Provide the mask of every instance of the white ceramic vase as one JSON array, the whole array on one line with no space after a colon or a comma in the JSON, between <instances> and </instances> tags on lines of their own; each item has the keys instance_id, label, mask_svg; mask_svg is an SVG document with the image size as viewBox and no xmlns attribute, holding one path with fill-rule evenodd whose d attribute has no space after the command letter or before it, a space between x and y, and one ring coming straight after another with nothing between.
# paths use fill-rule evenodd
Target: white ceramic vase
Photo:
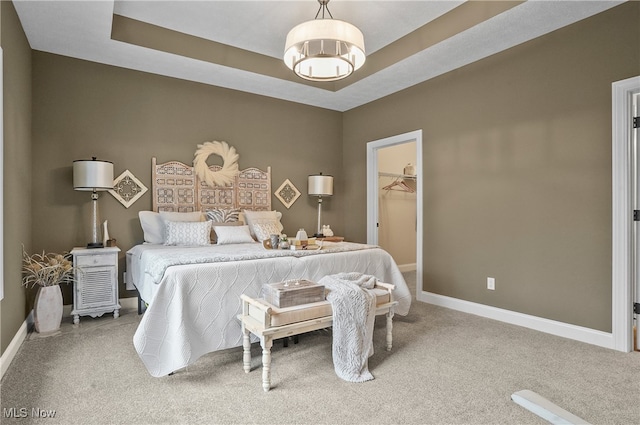
<instances>
[{"instance_id":1,"label":"white ceramic vase","mask_svg":"<svg viewBox=\"0 0 640 425\"><path fill-rule=\"evenodd\" d=\"M296 235L296 239L300 241L304 241L308 240L308 236L306 232L302 227L297 233Z\"/></svg>"},{"instance_id":2,"label":"white ceramic vase","mask_svg":"<svg viewBox=\"0 0 640 425\"><path fill-rule=\"evenodd\" d=\"M105 247L107 246L107 242L110 238L108 230L108 220L105 220L103 224L103 246Z\"/></svg>"},{"instance_id":3,"label":"white ceramic vase","mask_svg":"<svg viewBox=\"0 0 640 425\"><path fill-rule=\"evenodd\" d=\"M34 309L34 319L36 332L43 333L56 331L60 328L63 312L63 302L62 293L58 284L51 286L43 286L38 289L35 300Z\"/></svg>"}]
</instances>

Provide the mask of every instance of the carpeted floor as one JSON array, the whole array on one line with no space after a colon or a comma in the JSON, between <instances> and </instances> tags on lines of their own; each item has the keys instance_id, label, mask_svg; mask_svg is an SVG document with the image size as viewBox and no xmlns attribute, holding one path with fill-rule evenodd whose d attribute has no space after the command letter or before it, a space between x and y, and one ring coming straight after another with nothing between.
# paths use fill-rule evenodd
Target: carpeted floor
<instances>
[{"instance_id":1,"label":"carpeted floor","mask_svg":"<svg viewBox=\"0 0 640 425\"><path fill-rule=\"evenodd\" d=\"M61 333L47 337L30 333L1 382L2 423L93 424L219 424L242 423L289 424L537 424L546 422L511 401L510 394L528 388L592 424L631 424L640 422L640 353L621 353L414 301L408 317L396 316L394 323L394 348L390 353L384 350L384 317L378 317L374 338L375 352L368 365L376 380L358 384L343 382L334 374L331 357L331 332L326 330L303 335L297 344L284 348L281 343L274 346L272 360L272 390L266 393L261 390L260 347L254 343L253 370L248 374L243 373L241 348L208 354L188 368L168 377L156 378L149 376L133 348L132 338L139 321L136 311L123 311L121 317L83 318L77 327L66 318ZM39 409L42 416L53 410L54 418L34 418ZM415 274L406 274L409 285L415 287Z\"/></svg>"}]
</instances>

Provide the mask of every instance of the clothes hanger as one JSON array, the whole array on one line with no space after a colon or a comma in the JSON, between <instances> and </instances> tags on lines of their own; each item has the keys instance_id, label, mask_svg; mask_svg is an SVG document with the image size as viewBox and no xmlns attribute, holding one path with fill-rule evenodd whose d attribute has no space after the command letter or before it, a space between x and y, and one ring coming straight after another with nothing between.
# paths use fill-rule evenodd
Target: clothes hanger
<instances>
[{"instance_id":1,"label":"clothes hanger","mask_svg":"<svg viewBox=\"0 0 640 425\"><path fill-rule=\"evenodd\" d=\"M388 185L384 187L383 186L383 190L393 190L406 192L410 193L414 193L416 191L410 187L405 183L403 179L399 178L398 177L395 181Z\"/></svg>"}]
</instances>

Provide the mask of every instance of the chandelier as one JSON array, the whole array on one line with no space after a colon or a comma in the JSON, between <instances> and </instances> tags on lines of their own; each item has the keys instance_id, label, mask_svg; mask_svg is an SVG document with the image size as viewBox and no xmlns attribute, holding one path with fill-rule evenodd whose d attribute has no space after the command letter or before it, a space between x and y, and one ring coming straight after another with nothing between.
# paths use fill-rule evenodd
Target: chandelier
<instances>
[{"instance_id":1,"label":"chandelier","mask_svg":"<svg viewBox=\"0 0 640 425\"><path fill-rule=\"evenodd\" d=\"M285 47L284 62L296 74L302 78L313 81L334 81L347 77L362 66L365 61L364 38L362 32L355 26L344 21L334 19L327 7L329 0L318 0L320 6L314 20L305 22L294 27L287 35ZM325 19L325 12L329 15L330 19ZM322 11L322 19L317 18Z\"/></svg>"}]
</instances>

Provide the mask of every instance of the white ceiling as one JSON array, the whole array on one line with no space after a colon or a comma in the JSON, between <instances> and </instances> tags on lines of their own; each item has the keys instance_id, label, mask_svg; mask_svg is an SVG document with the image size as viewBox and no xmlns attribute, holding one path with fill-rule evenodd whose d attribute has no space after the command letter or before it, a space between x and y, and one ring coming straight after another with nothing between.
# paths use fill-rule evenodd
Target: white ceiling
<instances>
[{"instance_id":1,"label":"white ceiling","mask_svg":"<svg viewBox=\"0 0 640 425\"><path fill-rule=\"evenodd\" d=\"M601 12L624 1L587 1L529 0L342 88L334 91L308 85L301 80L286 80L139 46L111 39L112 19L115 14L280 59L286 36L293 26L314 18L319 6L316 0L289 1L103 1L13 0L31 47L36 50L233 89L340 111L345 111L393 93ZM464 1L380 1L332 0L328 5L333 17L355 24L363 32L368 56L459 6Z\"/></svg>"}]
</instances>

